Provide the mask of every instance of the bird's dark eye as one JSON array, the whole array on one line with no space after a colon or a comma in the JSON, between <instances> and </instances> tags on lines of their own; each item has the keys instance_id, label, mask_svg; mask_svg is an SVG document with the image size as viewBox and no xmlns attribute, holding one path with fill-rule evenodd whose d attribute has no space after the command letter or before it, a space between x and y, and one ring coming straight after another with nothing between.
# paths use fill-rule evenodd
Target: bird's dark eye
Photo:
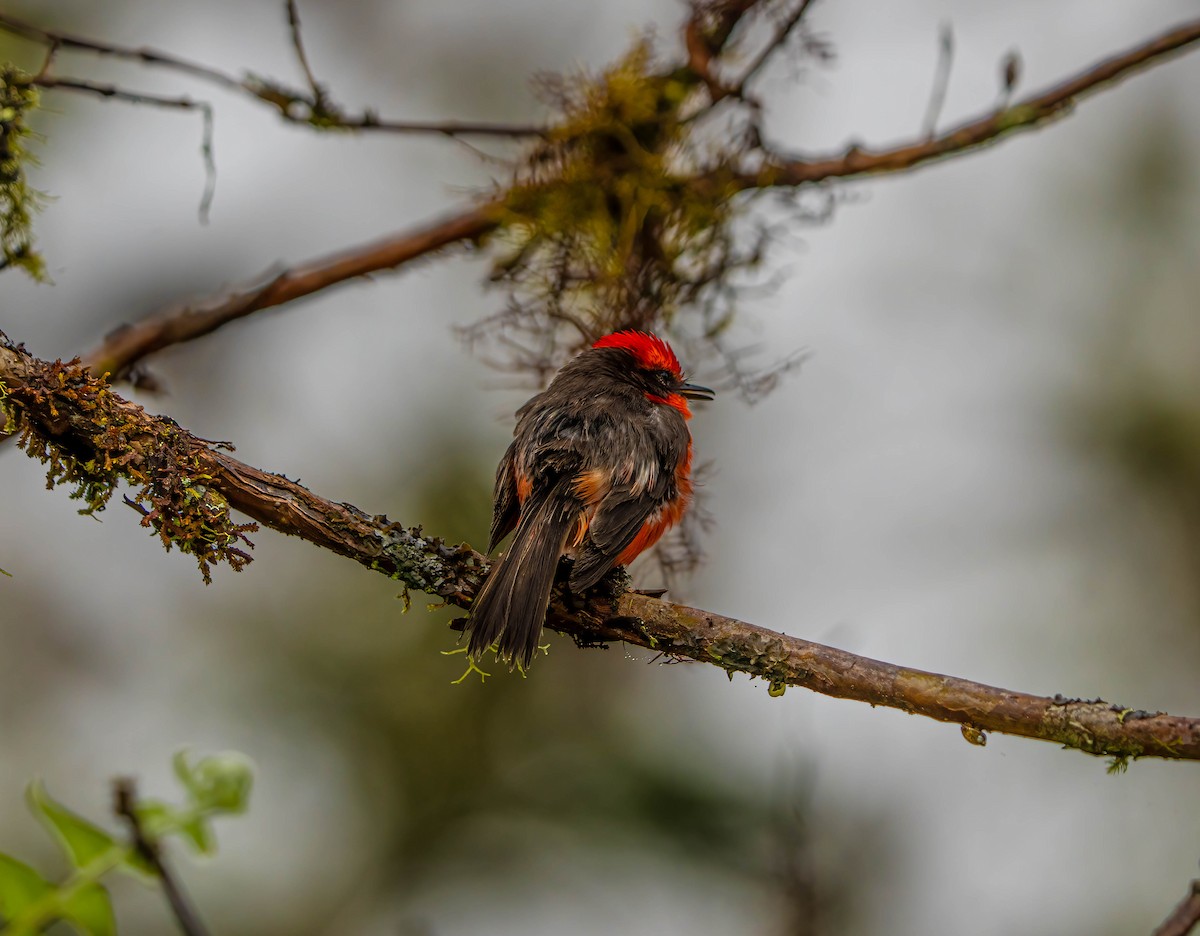
<instances>
[{"instance_id":1,"label":"bird's dark eye","mask_svg":"<svg viewBox=\"0 0 1200 936\"><path fill-rule=\"evenodd\" d=\"M669 387L673 386L675 382L674 377L670 372L664 369L656 369L653 373L654 380L663 387Z\"/></svg>"}]
</instances>

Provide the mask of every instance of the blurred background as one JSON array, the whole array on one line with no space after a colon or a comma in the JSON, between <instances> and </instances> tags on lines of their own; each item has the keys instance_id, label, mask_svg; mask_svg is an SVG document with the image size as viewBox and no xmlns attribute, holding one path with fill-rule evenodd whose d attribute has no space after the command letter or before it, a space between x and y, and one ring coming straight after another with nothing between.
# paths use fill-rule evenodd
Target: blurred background
<instances>
[{"instance_id":1,"label":"blurred background","mask_svg":"<svg viewBox=\"0 0 1200 936\"><path fill-rule=\"evenodd\" d=\"M44 492L42 468L10 446L0 452L0 609L0 848L52 871L63 867L22 802L24 784L41 776L55 796L96 818L107 817L111 776L136 773L147 795L174 796L168 760L176 749L245 751L259 766L250 814L221 824L214 861L179 860L183 876L214 934L776 934L1149 932L1182 895L1200 860L1197 765L1143 762L1110 777L1102 760L995 735L984 750L965 744L956 727L794 690L773 700L764 686L699 665L660 665L620 647L582 653L558 637L531 675L450 684L464 669L444 612L404 611L394 583L302 542L260 531L252 567L204 586L190 558L166 553L121 504L89 520L62 491ZM1134 707L1200 715L1200 113L1200 54L1191 54L1088 101L1058 125L908 176L854 183L828 226L792 226L770 255L780 288L747 301L735 338L771 359L805 350L805 365L753 408L727 395L692 421L699 454L716 462L705 491L716 522L704 568L672 597L862 654L1026 691L1103 697ZM41 357L73 357L117 325L291 263L403 229L460 203L496 170L463 145L445 139L327 136L279 124L264 109L166 74L64 53L58 72L213 100L218 183L209 225L196 220L204 180L199 116L47 93L35 184L53 196L37 227L54 286L4 273L3 329ZM167 394L136 398L206 438L235 440L242 460L298 478L321 494L482 547L490 516L490 479L526 391L470 354L453 331L499 309L504 297L483 287L487 262L459 254L329 291L149 359ZM809 153L917 135L933 78L941 22L952 23L957 49L942 126L995 105L1004 53L1021 51L1025 91L1042 86L1196 13L1187 0L1136 5L824 1L808 19L838 50L832 69L778 62L762 81L773 139ZM649 24L675 53L683 4L448 0L439 4L301 1L310 61L339 101L395 118L521 120L543 116L527 82L535 71L603 67ZM280 2L53 1L5 6L40 24L300 83ZM123 933L172 932L160 894L129 880L113 885ZM36 69L38 49L0 35L0 56Z\"/></svg>"}]
</instances>

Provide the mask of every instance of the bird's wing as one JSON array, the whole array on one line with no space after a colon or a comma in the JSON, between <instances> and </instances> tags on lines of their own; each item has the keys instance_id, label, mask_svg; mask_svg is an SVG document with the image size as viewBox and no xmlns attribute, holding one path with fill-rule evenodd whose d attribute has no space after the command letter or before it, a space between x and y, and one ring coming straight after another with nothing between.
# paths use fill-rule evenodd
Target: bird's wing
<instances>
[{"instance_id":1,"label":"bird's wing","mask_svg":"<svg viewBox=\"0 0 1200 936\"><path fill-rule=\"evenodd\" d=\"M618 557L631 545L641 529L650 521L666 498L662 495L634 494L627 490L612 490L598 506L589 526L586 545L578 554L571 576L572 591L582 591L594 585L616 564Z\"/></svg>"},{"instance_id":2,"label":"bird's wing","mask_svg":"<svg viewBox=\"0 0 1200 936\"><path fill-rule=\"evenodd\" d=\"M675 471L686 459L690 437L681 419L677 427L669 423L663 426L664 431L637 435L635 439L624 438L624 445L616 451L628 452L628 467L618 468L610 479L603 497L598 502L588 527L586 544L577 557L571 578L571 589L581 591L594 585L610 570L647 524L656 525L664 519L663 509L680 495Z\"/></svg>"},{"instance_id":3,"label":"bird's wing","mask_svg":"<svg viewBox=\"0 0 1200 936\"><path fill-rule=\"evenodd\" d=\"M514 529L519 519L520 507L514 461L515 441L507 450L498 467L494 486L492 527L488 552L493 551L499 542Z\"/></svg>"}]
</instances>

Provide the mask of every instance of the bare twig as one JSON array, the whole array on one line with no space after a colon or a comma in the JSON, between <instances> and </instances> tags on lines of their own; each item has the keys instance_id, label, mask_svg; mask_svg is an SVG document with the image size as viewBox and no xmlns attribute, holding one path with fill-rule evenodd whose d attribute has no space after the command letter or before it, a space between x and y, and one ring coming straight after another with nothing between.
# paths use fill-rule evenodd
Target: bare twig
<instances>
[{"instance_id":1,"label":"bare twig","mask_svg":"<svg viewBox=\"0 0 1200 936\"><path fill-rule=\"evenodd\" d=\"M814 0L800 0L797 6L778 27L770 40L763 47L745 70L741 77L729 91L728 95L740 98L744 96L746 87L757 75L770 59L787 41L792 32L797 28Z\"/></svg>"},{"instance_id":2,"label":"bare twig","mask_svg":"<svg viewBox=\"0 0 1200 936\"><path fill-rule=\"evenodd\" d=\"M370 109L356 115L345 114L333 107L324 91L308 93L248 74L240 78L222 70L150 47L133 47L41 28L0 12L0 29L47 46L51 51L41 71L32 81L39 86L50 87L48 70L57 50L74 50L130 61L183 74L233 92L249 96L272 107L285 121L321 128L354 131L377 131L403 134L472 135L515 138L541 135L545 129L536 125L462 121L416 122L382 119ZM126 95L108 95L129 100Z\"/></svg>"},{"instance_id":3,"label":"bare twig","mask_svg":"<svg viewBox=\"0 0 1200 936\"><path fill-rule=\"evenodd\" d=\"M775 696L789 685L962 725L975 742L991 731L1054 742L1092 754L1125 760L1134 757L1200 760L1200 719L1134 710L1096 700L1040 697L876 661L709 612L677 605L632 592L567 599L560 590L552 603L548 626L587 644L622 641L676 658L695 660L767 680ZM266 526L304 539L460 607L467 608L489 566L488 560L465 544L455 546L345 504L328 501L286 478L255 469L169 423L174 439L188 446L188 461L230 505ZM33 431L70 451L77 460L93 459L103 429L93 424L94 412L79 402L103 394L124 427L122 438L134 438L142 425L148 437L161 433L165 421L118 397L77 366L49 367L0 335L0 377L6 385L8 405L15 407Z\"/></svg>"},{"instance_id":4,"label":"bare twig","mask_svg":"<svg viewBox=\"0 0 1200 936\"><path fill-rule=\"evenodd\" d=\"M210 106L207 102L194 100L186 96L168 97L146 92L136 92L123 89L114 85L64 77L44 76L34 81L40 87L73 90L110 98L117 98L131 103L151 105L170 109L209 110Z\"/></svg>"},{"instance_id":5,"label":"bare twig","mask_svg":"<svg viewBox=\"0 0 1200 936\"><path fill-rule=\"evenodd\" d=\"M162 853L160 843L148 837L138 816L136 784L132 778L118 778L114 783L114 810L116 815L127 822L130 828L132 843L139 856L151 867L159 880L180 930L186 936L206 936L207 930L187 896L180 882L171 869Z\"/></svg>"},{"instance_id":6,"label":"bare twig","mask_svg":"<svg viewBox=\"0 0 1200 936\"><path fill-rule=\"evenodd\" d=\"M1188 936L1200 921L1200 880L1193 880L1189 886L1188 893L1172 912L1153 932L1153 936Z\"/></svg>"},{"instance_id":7,"label":"bare twig","mask_svg":"<svg viewBox=\"0 0 1200 936\"><path fill-rule=\"evenodd\" d=\"M326 93L324 88L317 81L308 61L302 39L299 13L296 0L286 0L286 10L294 48L299 63L311 90L315 104L320 107L325 100Z\"/></svg>"},{"instance_id":8,"label":"bare twig","mask_svg":"<svg viewBox=\"0 0 1200 936\"><path fill-rule=\"evenodd\" d=\"M939 52L933 85L923 126L925 139L930 140L935 136L937 123L943 108L951 74L954 45L952 28L949 22L944 22L941 26L939 36Z\"/></svg>"},{"instance_id":9,"label":"bare twig","mask_svg":"<svg viewBox=\"0 0 1200 936\"><path fill-rule=\"evenodd\" d=\"M1070 113L1076 102L1180 52L1200 40L1200 18L1182 24L1152 39L1108 59L1048 89L1025 98L1011 106L962 124L934 138L874 151L855 146L836 156L791 159L772 156L758 171L739 176L736 183L744 188L763 188L775 186L795 186L833 179L908 171L940 158L961 155L1013 133L1032 129Z\"/></svg>"},{"instance_id":10,"label":"bare twig","mask_svg":"<svg viewBox=\"0 0 1200 936\"><path fill-rule=\"evenodd\" d=\"M216 167L212 144L213 132L213 112L211 104L206 101L196 101L187 96L167 97L151 93L130 91L114 85L46 74L44 67L42 72L30 81L42 88L68 90L122 100L130 103L200 112L202 119L202 134L201 151L205 172L205 186L200 203L199 214L202 222L207 222L215 190L216 176Z\"/></svg>"},{"instance_id":11,"label":"bare twig","mask_svg":"<svg viewBox=\"0 0 1200 936\"><path fill-rule=\"evenodd\" d=\"M234 91L244 90L240 80L217 69L187 60L175 55L147 47L133 47L96 40L63 32L46 30L4 13L0 13L0 28L11 33L48 46L53 50L77 50L91 53L101 56L133 61L182 73Z\"/></svg>"},{"instance_id":12,"label":"bare twig","mask_svg":"<svg viewBox=\"0 0 1200 936\"><path fill-rule=\"evenodd\" d=\"M480 239L499 224L493 205L482 205L419 228L330 255L323 256L266 276L258 285L235 291L210 301L188 305L118 329L83 358L95 374L123 375L135 362L163 348L208 334L221 326L266 308L277 306L371 273L393 268L456 243Z\"/></svg>"}]
</instances>

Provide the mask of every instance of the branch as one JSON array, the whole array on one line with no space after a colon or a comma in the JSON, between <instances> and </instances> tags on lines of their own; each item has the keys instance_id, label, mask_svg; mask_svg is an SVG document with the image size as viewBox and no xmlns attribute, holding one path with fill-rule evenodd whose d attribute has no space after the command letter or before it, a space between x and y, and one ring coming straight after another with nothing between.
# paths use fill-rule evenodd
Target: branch
<instances>
[{"instance_id":1,"label":"branch","mask_svg":"<svg viewBox=\"0 0 1200 936\"><path fill-rule=\"evenodd\" d=\"M190 902L181 884L171 870L162 854L160 844L148 838L137 813L137 801L136 782L131 778L119 778L114 783L114 810L117 816L125 820L130 828L133 846L137 853L152 869L159 879L173 914L184 936L206 936L208 931Z\"/></svg>"},{"instance_id":2,"label":"branch","mask_svg":"<svg viewBox=\"0 0 1200 936\"><path fill-rule=\"evenodd\" d=\"M74 50L130 61L183 74L268 105L286 121L318 128L357 131L377 131L406 134L469 135L507 137L528 137L543 134L544 128L534 125L450 121L432 122L412 122L381 119L371 109L357 115L346 114L331 103L322 88L320 92L309 78L314 90L308 93L248 73L240 78L216 68L149 47L132 47L38 27L4 13L0 13L0 29L47 47L51 52L41 73L32 79L33 84L46 88L60 87L70 90L86 90L75 86L53 82L48 73L50 62L57 50ZM289 2L289 15L294 45L299 42L298 19L291 20L292 6ZM128 100L133 91L109 96Z\"/></svg>"},{"instance_id":3,"label":"branch","mask_svg":"<svg viewBox=\"0 0 1200 936\"><path fill-rule=\"evenodd\" d=\"M779 25L771 38L760 50L733 87L728 90L728 95L740 98L744 97L746 87L757 75L770 59L787 41L791 34L798 26L814 0L800 0L793 12Z\"/></svg>"},{"instance_id":4,"label":"branch","mask_svg":"<svg viewBox=\"0 0 1200 936\"><path fill-rule=\"evenodd\" d=\"M1095 700L1040 697L880 662L719 615L637 594L596 591L581 598L567 594L558 586L546 625L586 646L621 641L682 659L691 659L767 680L774 696L790 685L961 725L968 740L983 744L989 731L1045 740L1122 762L1135 757L1200 760L1200 719L1130 709ZM255 469L114 394L79 366L40 362L0 334L0 373L7 405L23 417L27 430L89 465L106 460L117 474L134 464L151 473L149 485L171 485L173 467L161 459L147 468L134 439L170 434L184 455L193 490L198 477L235 509L282 533L295 535L459 607L467 608L488 569L488 559L467 545L451 546L420 531L321 497L285 477ZM130 461L114 458L106 447L116 424L133 450ZM105 409L97 413L95 401L102 396Z\"/></svg>"},{"instance_id":5,"label":"branch","mask_svg":"<svg viewBox=\"0 0 1200 936\"><path fill-rule=\"evenodd\" d=\"M1170 915L1153 932L1153 936L1188 936L1200 920L1200 880L1193 880L1189 886L1188 894L1174 909Z\"/></svg>"},{"instance_id":6,"label":"branch","mask_svg":"<svg viewBox=\"0 0 1200 936\"><path fill-rule=\"evenodd\" d=\"M262 277L259 284L212 300L175 309L117 330L83 359L99 374L125 375L133 364L155 351L210 333L228 322L382 269L392 269L412 259L462 240L477 240L501 224L498 202L458 214L420 229L361 246ZM1099 65L1043 93L935 137L874 154L855 147L840 156L808 160L769 159L757 173L735 175L731 186L727 169L677 182L683 188L711 183L725 191L773 186L794 186L861 175L905 171L941 156L960 155L1014 130L1027 129L1067 111L1075 100L1175 52L1200 38L1200 21L1194 21ZM721 88L708 71L739 23L756 5L750 0L698 5L687 25L689 67L717 93ZM230 87L244 89L244 82L225 74L152 49L133 49L42 30L0 13L0 27L59 48L74 48L162 65ZM752 62L738 86L743 86L800 21L810 4L802 0ZM304 56L294 4L288 6L294 44L317 97L319 88ZM73 80L47 77L44 72L34 80L62 84ZM89 86L92 93L123 93L112 87ZM183 98L160 102L186 107Z\"/></svg>"},{"instance_id":7,"label":"branch","mask_svg":"<svg viewBox=\"0 0 1200 936\"><path fill-rule=\"evenodd\" d=\"M206 301L174 309L131 325L122 326L108 335L102 344L84 356L83 360L95 374L122 375L140 359L164 348L211 333L223 325L269 307L278 306L359 277L398 266L461 241L478 241L500 223L493 205L485 204L413 230L312 260L262 276L259 284Z\"/></svg>"},{"instance_id":8,"label":"branch","mask_svg":"<svg viewBox=\"0 0 1200 936\"><path fill-rule=\"evenodd\" d=\"M756 172L738 176L735 183L743 189L801 185L833 179L908 171L942 157L958 156L1017 132L1030 130L1070 113L1077 101L1183 51L1200 39L1200 19L1184 23L1155 38L1099 63L1079 74L1014 104L960 125L939 136L882 150L870 151L855 145L842 154L834 156L790 159L774 155Z\"/></svg>"}]
</instances>

